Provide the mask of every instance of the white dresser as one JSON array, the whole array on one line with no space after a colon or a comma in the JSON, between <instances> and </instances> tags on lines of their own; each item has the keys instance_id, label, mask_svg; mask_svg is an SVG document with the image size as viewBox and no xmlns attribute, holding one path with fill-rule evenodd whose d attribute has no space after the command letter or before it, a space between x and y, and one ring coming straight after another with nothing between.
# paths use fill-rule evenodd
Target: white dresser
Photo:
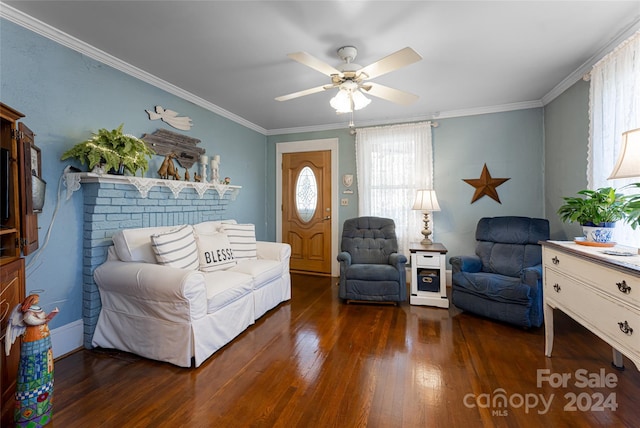
<instances>
[{"instance_id":1,"label":"white dresser","mask_svg":"<svg viewBox=\"0 0 640 428\"><path fill-rule=\"evenodd\" d=\"M544 282L545 352L546 357L551 357L554 337L553 309L561 310L613 347L613 366L623 369L622 355L627 356L640 371L640 257L634 249L617 247L611 248L589 247L569 241L541 241L543 250ZM633 256L606 255L606 250L635 252Z\"/></svg>"}]
</instances>

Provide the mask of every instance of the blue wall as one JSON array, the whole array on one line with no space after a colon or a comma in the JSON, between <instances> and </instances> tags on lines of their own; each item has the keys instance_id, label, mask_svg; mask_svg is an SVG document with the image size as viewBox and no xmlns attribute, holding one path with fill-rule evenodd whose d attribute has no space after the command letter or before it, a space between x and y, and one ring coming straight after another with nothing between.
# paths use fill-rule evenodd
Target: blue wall
<instances>
[{"instance_id":1,"label":"blue wall","mask_svg":"<svg viewBox=\"0 0 640 428\"><path fill-rule=\"evenodd\" d=\"M589 126L589 83L581 79L551 102L545 106L545 202L546 214L550 221L552 239L561 240L572 239L577 236L582 236L581 227L575 223L562 223L556 213L563 202L563 197L575 195L577 191L587 188L587 165Z\"/></svg>"},{"instance_id":2,"label":"blue wall","mask_svg":"<svg viewBox=\"0 0 640 428\"><path fill-rule=\"evenodd\" d=\"M433 128L434 172L434 185L442 211L433 213L433 239L444 244L449 251L448 256L462 254L473 254L475 246L475 229L478 219L485 216L517 215L543 217L543 112L541 108L437 120L439 127ZM339 174L356 173L355 158L355 138L346 130L327 131L268 136L269 224L274 226L268 230L271 238L275 237L275 148L277 143L332 138L339 138ZM501 204L486 196L471 204L471 199L475 189L461 180L479 178L485 162L493 178L511 178L497 189ZM340 225L346 219L358 215L358 192L350 196L349 207L339 207Z\"/></svg>"},{"instance_id":3,"label":"blue wall","mask_svg":"<svg viewBox=\"0 0 640 428\"><path fill-rule=\"evenodd\" d=\"M221 154L221 175L232 177L232 183L243 186L237 199L229 203L227 216L242 222L256 223L258 239L265 239L266 171L266 140L265 136L85 56L5 20L0 20L0 101L27 115L22 121L36 133L36 145L41 149L43 178L48 183L45 205L39 219L41 248L45 243L45 235L55 210L59 180L65 166L73 162L59 160L62 153L100 128L112 129L123 123L125 132L138 136L164 128L203 140L199 146L205 148L208 155ZM57 305L61 312L50 324L54 328L82 319L82 194L75 194L68 202L64 198L64 189L48 244L40 254L27 257L27 292L42 289L41 303L48 312ZM190 131L178 131L159 121L150 121L145 110L160 104L192 119L194 125ZM155 156L146 175L154 178L163 158Z\"/></svg>"},{"instance_id":4,"label":"blue wall","mask_svg":"<svg viewBox=\"0 0 640 428\"><path fill-rule=\"evenodd\" d=\"M37 134L36 143L42 150L44 179L49 183L44 211L39 217L41 246L54 212L59 178L67 162L59 162L61 154L99 128L113 128L124 122L126 132L140 136L160 128L174 129L159 121L149 121L145 110L159 104L192 118L194 126L190 131L178 131L199 139L209 155L220 154L222 158L221 175L232 177L232 183L244 186L237 199L229 204L228 217L256 224L258 239L275 240L275 220L275 149L276 143L331 138L339 139L339 175L356 174L355 155L355 139L346 129L270 136L263 135L80 54L5 20L0 20L0 100L25 114L24 122ZM583 166L565 158L564 148L556 150L557 145L571 139L568 150L577 145L582 151L586 124L582 115L586 108L583 83L550 104L550 110L539 108L456 118L438 119L439 126L433 129L434 165L434 183L442 209L433 216L434 238L447 246L451 255L472 253L475 244L474 231L478 218L485 216L510 215L545 216L545 185L548 192L572 167L584 171ZM27 290L44 289L41 299L47 311L58 305L62 313L52 321L52 327L59 327L82 318L82 196L76 193L68 202L62 197L48 245L39 255L28 257ZM484 162L493 177L506 177L511 179L497 188L502 204L487 197L471 204L474 188L461 180L468 178L479 178ZM350 196L350 206L338 208L339 223L357 214L357 193ZM545 149L547 162L554 162L551 179L544 175ZM162 158L155 157L146 176L154 176ZM546 215L553 216L553 209L547 209ZM545 132L546 121L553 126Z\"/></svg>"}]
</instances>

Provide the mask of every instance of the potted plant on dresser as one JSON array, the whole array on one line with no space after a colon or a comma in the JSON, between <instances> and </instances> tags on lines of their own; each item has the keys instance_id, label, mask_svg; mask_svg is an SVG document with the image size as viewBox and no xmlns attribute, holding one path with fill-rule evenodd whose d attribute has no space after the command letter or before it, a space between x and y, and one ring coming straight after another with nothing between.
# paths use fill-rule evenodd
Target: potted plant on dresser
<instances>
[{"instance_id":1,"label":"potted plant on dresser","mask_svg":"<svg viewBox=\"0 0 640 428\"><path fill-rule=\"evenodd\" d=\"M638 218L633 219L634 207L634 196L621 194L611 187L606 187L595 190L586 189L578 191L576 196L563 198L565 203L559 207L557 212L563 222L578 222L583 228L584 239L575 241L586 245L603 246L613 246L613 232L617 221L628 221L634 229L638 224Z\"/></svg>"},{"instance_id":2,"label":"potted plant on dresser","mask_svg":"<svg viewBox=\"0 0 640 428\"><path fill-rule=\"evenodd\" d=\"M89 139L77 144L63 154L61 160L72 158L79 160L83 165L88 164L89 170L100 173L113 171L117 174L124 174L125 170L134 175L140 169L143 176L148 167L148 161L155 152L142 140L132 135L123 133L123 123L117 128L112 130L100 129Z\"/></svg>"}]
</instances>

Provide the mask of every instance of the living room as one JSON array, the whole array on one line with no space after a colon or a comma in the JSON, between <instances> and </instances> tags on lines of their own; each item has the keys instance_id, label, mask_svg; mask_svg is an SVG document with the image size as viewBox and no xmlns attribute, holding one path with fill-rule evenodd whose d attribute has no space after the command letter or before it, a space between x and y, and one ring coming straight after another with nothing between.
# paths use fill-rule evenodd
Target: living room
<instances>
[{"instance_id":1,"label":"living room","mask_svg":"<svg viewBox=\"0 0 640 428\"><path fill-rule=\"evenodd\" d=\"M55 356L59 357L83 346L84 205L80 191L67 198L60 178L69 161L59 160L64 152L100 128L114 128L123 123L126 132L139 137L164 125L149 120L146 111L159 104L191 119L194 125L189 135L203 141L199 144L210 156L220 154L222 176L231 176L231 183L242 187L237 197L226 206L225 217L256 225L256 236L259 240L277 241L276 145L282 143L336 138L339 142L338 177L356 173L355 138L346 124L332 129L305 127L304 123L284 129L265 129L226 111L218 110L212 101L207 109L192 99L171 93L166 82L151 83L143 72L143 79L136 77L132 66L128 73L116 68L128 66L124 58L117 64L102 61L115 60L92 46L91 40L79 41L55 32L54 22L50 27L21 12L19 6L10 2L0 8L1 101L24 114L23 120L36 134L35 144L41 149L43 179L48 183L43 211L38 217L41 252L26 258L26 291L41 290L41 304L48 312L57 306L61 311L51 322ZM589 82L581 78L586 71L579 63L552 88L538 98L497 108L490 102L479 108L431 117L439 126L432 128L434 153L434 181L442 211L433 214L434 238L446 244L450 255L473 254L475 226L480 217L505 215L524 215L550 219L551 239L569 239L580 234L578 226L562 223L556 214L561 198L587 186L587 142L589 138ZM485 162L494 177L508 177L510 181L498 188L501 204L486 197L470 204L473 188L462 180L479 177ZM616 46L616 38L638 29L638 2L625 2L626 20L607 32L610 50ZM349 196L349 205L336 207L338 225L358 214L357 193ZM151 159L147 176L154 176L162 161L160 156ZM288 50L283 50L282 57L272 60L285 61ZM462 83L461 90L474 91Z\"/></svg>"}]
</instances>

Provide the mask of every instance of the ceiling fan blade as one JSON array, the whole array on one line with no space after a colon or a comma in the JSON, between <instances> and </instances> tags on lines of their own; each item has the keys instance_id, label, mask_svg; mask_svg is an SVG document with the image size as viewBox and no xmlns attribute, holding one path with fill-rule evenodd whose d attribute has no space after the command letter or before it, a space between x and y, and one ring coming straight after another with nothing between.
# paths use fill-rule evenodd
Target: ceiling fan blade
<instances>
[{"instance_id":1,"label":"ceiling fan blade","mask_svg":"<svg viewBox=\"0 0 640 428\"><path fill-rule=\"evenodd\" d=\"M304 90L281 96L275 98L275 100L280 101L285 101L296 98L316 93L325 90L330 89L334 87L334 85L323 85L320 86Z\"/></svg>"},{"instance_id":2,"label":"ceiling fan blade","mask_svg":"<svg viewBox=\"0 0 640 428\"><path fill-rule=\"evenodd\" d=\"M389 87L375 83L369 82L361 87L367 94L393 102L402 105L409 105L417 101L419 97L416 95Z\"/></svg>"},{"instance_id":3,"label":"ceiling fan blade","mask_svg":"<svg viewBox=\"0 0 640 428\"><path fill-rule=\"evenodd\" d=\"M341 72L332 66L318 59L311 55L306 52L299 52L295 53L291 53L286 56L300 63L318 71L328 76L337 75L341 74Z\"/></svg>"},{"instance_id":4,"label":"ceiling fan blade","mask_svg":"<svg viewBox=\"0 0 640 428\"><path fill-rule=\"evenodd\" d=\"M372 79L411 64L421 60L423 58L410 47L406 47L379 60L359 70L360 73L364 73L368 76L364 80Z\"/></svg>"}]
</instances>

